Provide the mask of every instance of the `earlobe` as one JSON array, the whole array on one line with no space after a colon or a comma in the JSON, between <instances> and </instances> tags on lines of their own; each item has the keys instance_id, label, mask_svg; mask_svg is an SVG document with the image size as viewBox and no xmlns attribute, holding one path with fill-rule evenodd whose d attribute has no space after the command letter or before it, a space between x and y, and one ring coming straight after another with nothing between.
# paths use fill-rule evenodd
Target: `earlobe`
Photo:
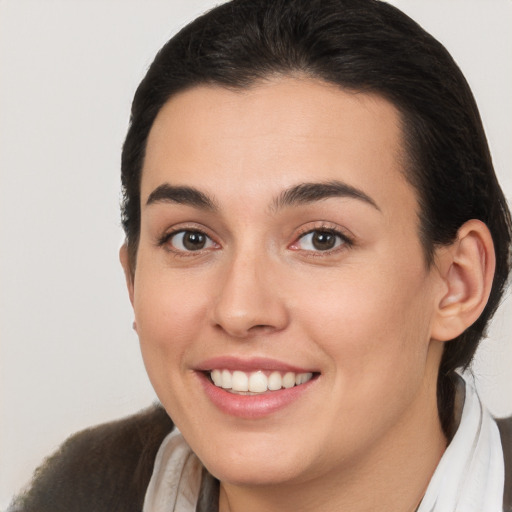
<instances>
[{"instance_id":1,"label":"earlobe","mask_svg":"<svg viewBox=\"0 0 512 512\"><path fill-rule=\"evenodd\" d=\"M133 307L134 301L134 287L132 269L130 263L129 253L128 248L125 242L121 247L119 253L119 257L124 273L128 292L131 303Z\"/></svg>"},{"instance_id":2,"label":"earlobe","mask_svg":"<svg viewBox=\"0 0 512 512\"><path fill-rule=\"evenodd\" d=\"M444 285L442 294L438 302L436 314L432 327L432 339L440 341L447 341L457 337L476 321L484 309L490 294L495 268L495 255L493 241L488 228L483 222L476 220L470 220L460 228L455 242L448 248L444 248L440 253L437 265Z\"/></svg>"}]
</instances>

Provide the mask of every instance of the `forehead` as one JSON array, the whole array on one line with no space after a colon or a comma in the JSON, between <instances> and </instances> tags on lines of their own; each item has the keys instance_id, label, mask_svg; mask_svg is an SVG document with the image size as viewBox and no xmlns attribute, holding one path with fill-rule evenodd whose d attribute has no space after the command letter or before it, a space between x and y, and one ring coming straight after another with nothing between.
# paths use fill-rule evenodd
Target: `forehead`
<instances>
[{"instance_id":1,"label":"forehead","mask_svg":"<svg viewBox=\"0 0 512 512\"><path fill-rule=\"evenodd\" d=\"M391 103L377 95L343 90L333 85L311 79L281 78L238 91L217 87L199 86L173 96L159 112L149 135L143 172L141 196L143 202L156 187L167 182L177 185L199 185L214 195L253 197L257 191L270 194L301 182L341 180L377 199L393 196L392 200L404 193L409 196L408 205L416 209L415 193L404 179L402 149L402 124L400 114Z\"/></svg>"}]
</instances>

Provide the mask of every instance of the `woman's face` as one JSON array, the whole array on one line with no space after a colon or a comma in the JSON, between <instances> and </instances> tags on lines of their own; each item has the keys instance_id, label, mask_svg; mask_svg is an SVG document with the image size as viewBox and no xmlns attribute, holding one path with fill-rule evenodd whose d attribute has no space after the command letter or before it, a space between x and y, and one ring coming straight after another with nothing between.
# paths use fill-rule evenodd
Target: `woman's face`
<instances>
[{"instance_id":1,"label":"woman's face","mask_svg":"<svg viewBox=\"0 0 512 512\"><path fill-rule=\"evenodd\" d=\"M442 283L437 271L427 269L418 235L418 208L415 192L403 177L400 121L395 107L377 96L348 92L316 81L282 78L237 93L218 87L197 87L173 97L160 111L149 136L141 186L141 234L131 293L144 362L153 385L163 405L207 468L221 480L237 484L298 482L354 466L435 418L435 383L442 345L430 336Z\"/></svg>"}]
</instances>

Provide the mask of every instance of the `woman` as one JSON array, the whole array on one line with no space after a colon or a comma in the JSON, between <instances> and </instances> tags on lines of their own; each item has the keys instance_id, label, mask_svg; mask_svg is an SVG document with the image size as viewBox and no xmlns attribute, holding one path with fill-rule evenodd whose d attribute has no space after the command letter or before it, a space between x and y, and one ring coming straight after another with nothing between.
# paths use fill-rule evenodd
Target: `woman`
<instances>
[{"instance_id":1,"label":"woman","mask_svg":"<svg viewBox=\"0 0 512 512\"><path fill-rule=\"evenodd\" d=\"M135 95L130 126L123 150L123 223L127 237L121 257L147 372L164 408L75 436L39 473L30 491L11 510L343 510L501 510L510 508L509 423L497 424L456 370L467 366L503 293L510 268L511 217L495 176L477 109L464 78L443 47L397 9L376 1L236 1L216 8L186 27L160 51Z\"/></svg>"}]
</instances>

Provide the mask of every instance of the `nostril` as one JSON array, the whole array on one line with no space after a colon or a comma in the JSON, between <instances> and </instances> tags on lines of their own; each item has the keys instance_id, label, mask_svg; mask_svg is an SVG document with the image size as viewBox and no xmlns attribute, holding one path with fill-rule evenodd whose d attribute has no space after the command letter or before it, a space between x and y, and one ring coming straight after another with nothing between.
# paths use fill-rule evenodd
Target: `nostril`
<instances>
[{"instance_id":1,"label":"nostril","mask_svg":"<svg viewBox=\"0 0 512 512\"><path fill-rule=\"evenodd\" d=\"M257 324L247 327L243 325L238 325L231 323L214 323L214 328L219 331L223 331L234 337L242 339L245 338L252 338L256 336L266 335L270 335L280 330L280 328L276 326L265 324Z\"/></svg>"},{"instance_id":2,"label":"nostril","mask_svg":"<svg viewBox=\"0 0 512 512\"><path fill-rule=\"evenodd\" d=\"M260 324L256 325L255 325L250 328L249 328L248 332L252 333L256 332L260 332L267 333L272 332L276 330L276 328L270 325Z\"/></svg>"}]
</instances>

